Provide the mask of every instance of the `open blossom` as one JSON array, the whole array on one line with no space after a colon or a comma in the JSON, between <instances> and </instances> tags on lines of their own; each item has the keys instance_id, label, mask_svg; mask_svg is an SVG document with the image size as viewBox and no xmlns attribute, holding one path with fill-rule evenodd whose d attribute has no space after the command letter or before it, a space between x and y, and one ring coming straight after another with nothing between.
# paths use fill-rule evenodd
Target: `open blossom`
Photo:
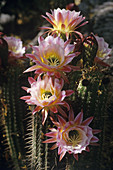
<instances>
[{"instance_id":1,"label":"open blossom","mask_svg":"<svg viewBox=\"0 0 113 170\"><path fill-rule=\"evenodd\" d=\"M103 37L95 36L96 39L98 44L98 48L95 60L95 62L102 64L107 66L107 64L102 61L105 60L109 58L111 53L111 50L113 50L108 47L110 45L106 42L105 42Z\"/></svg>"},{"instance_id":2,"label":"open blossom","mask_svg":"<svg viewBox=\"0 0 113 170\"><path fill-rule=\"evenodd\" d=\"M41 36L39 39L39 46L33 46L33 54L26 54L26 56L32 59L36 64L26 70L25 72L27 72L31 71L36 70L35 73L37 74L44 73L46 72L49 76L54 75L58 78L62 76L60 75L63 75L63 72L70 72L72 68L73 69L77 70L79 68L76 66L72 66L67 64L70 63L75 56L79 54L77 51L77 53L73 53L74 47L74 45L70 44L70 42L69 40L65 42L59 37L58 37L49 36L44 39Z\"/></svg>"},{"instance_id":3,"label":"open blossom","mask_svg":"<svg viewBox=\"0 0 113 170\"><path fill-rule=\"evenodd\" d=\"M67 122L60 116L58 116L58 122L52 120L55 125L56 125L57 129L55 128L50 128L51 132L44 134L47 136L52 138L48 139L42 143L52 143L56 142L52 147L51 149L54 149L58 147L58 153L60 156L60 160L63 158L67 151L69 154L73 154L73 155L77 161L78 159L78 153L82 153L82 151L89 151L89 149L88 145L94 145L99 139L93 134L96 134L100 132L100 130L93 130L89 125L93 119L93 117L90 117L83 121L83 114L82 110L74 119L74 114L72 110L71 109L69 115L69 119Z\"/></svg>"},{"instance_id":4,"label":"open blossom","mask_svg":"<svg viewBox=\"0 0 113 170\"><path fill-rule=\"evenodd\" d=\"M37 79L37 81L35 80L31 77L28 78L28 80L31 86L31 88L24 87L22 88L28 92L26 93L30 93L30 95L28 96L24 96L20 98L26 100L26 104L27 103L31 105L36 105L36 107L33 111L32 113L35 114L37 112L42 111L42 119L43 125L47 117L48 113L49 110L53 112L53 113L57 113L59 111L62 115L66 117L67 116L65 112L63 111L59 105L61 105L68 108L69 110L69 104L64 101L65 97L66 97L72 94L74 92L71 90L65 90L61 91L62 88L64 83L63 79L60 80L56 78L54 80L46 75L42 80L40 76Z\"/></svg>"},{"instance_id":5,"label":"open blossom","mask_svg":"<svg viewBox=\"0 0 113 170\"><path fill-rule=\"evenodd\" d=\"M23 57L23 55L25 52L25 47L23 47L22 42L19 38L11 37L4 36L5 41L9 44L8 45L9 57L14 57L18 58Z\"/></svg>"},{"instance_id":6,"label":"open blossom","mask_svg":"<svg viewBox=\"0 0 113 170\"><path fill-rule=\"evenodd\" d=\"M72 11L58 8L51 11L53 13L51 14L47 12L46 11L46 15L49 17L42 16L51 24L52 24L53 28L49 27L42 27L42 29L48 29L50 30L49 33L59 33L57 34L61 33L66 34L67 39L69 38L69 34L73 32L78 33L77 31L74 31L79 27L84 25L88 22L84 22L85 16L84 18L81 14L80 16L80 12L76 12L75 10Z\"/></svg>"}]
</instances>

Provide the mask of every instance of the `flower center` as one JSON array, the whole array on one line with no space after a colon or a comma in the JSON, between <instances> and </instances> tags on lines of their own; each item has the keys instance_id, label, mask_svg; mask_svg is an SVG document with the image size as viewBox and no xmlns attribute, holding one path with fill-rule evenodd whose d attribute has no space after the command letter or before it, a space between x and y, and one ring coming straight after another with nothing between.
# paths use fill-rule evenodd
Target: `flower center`
<instances>
[{"instance_id":1,"label":"flower center","mask_svg":"<svg viewBox=\"0 0 113 170\"><path fill-rule=\"evenodd\" d=\"M49 99L52 95L53 94L49 91L45 91L42 95L42 99L44 100L45 99Z\"/></svg>"},{"instance_id":2,"label":"flower center","mask_svg":"<svg viewBox=\"0 0 113 170\"><path fill-rule=\"evenodd\" d=\"M78 146L82 139L81 138L80 132L77 130L73 130L69 131L68 135L69 137L68 142L72 144L73 147Z\"/></svg>"},{"instance_id":3,"label":"flower center","mask_svg":"<svg viewBox=\"0 0 113 170\"><path fill-rule=\"evenodd\" d=\"M47 58L48 62L48 65L54 66L58 66L60 63L60 61L58 57L53 55L52 55Z\"/></svg>"},{"instance_id":4,"label":"flower center","mask_svg":"<svg viewBox=\"0 0 113 170\"><path fill-rule=\"evenodd\" d=\"M100 58L104 58L106 56L105 52L104 54L102 49L101 52L99 49L97 52L97 56Z\"/></svg>"}]
</instances>

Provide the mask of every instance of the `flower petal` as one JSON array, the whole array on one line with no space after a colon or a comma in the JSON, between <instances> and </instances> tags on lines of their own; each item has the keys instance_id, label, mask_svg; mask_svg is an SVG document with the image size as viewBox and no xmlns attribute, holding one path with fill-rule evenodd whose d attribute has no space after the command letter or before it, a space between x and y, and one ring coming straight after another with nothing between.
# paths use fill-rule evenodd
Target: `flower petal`
<instances>
[{"instance_id":1,"label":"flower petal","mask_svg":"<svg viewBox=\"0 0 113 170\"><path fill-rule=\"evenodd\" d=\"M95 136L92 137L90 142L93 143L95 143L99 141L99 139Z\"/></svg>"},{"instance_id":2,"label":"flower petal","mask_svg":"<svg viewBox=\"0 0 113 170\"><path fill-rule=\"evenodd\" d=\"M51 138L49 139L48 139L42 142L43 143L53 143L57 141L56 138Z\"/></svg>"},{"instance_id":3,"label":"flower petal","mask_svg":"<svg viewBox=\"0 0 113 170\"><path fill-rule=\"evenodd\" d=\"M56 142L50 149L51 150L56 149L58 147Z\"/></svg>"},{"instance_id":4,"label":"flower petal","mask_svg":"<svg viewBox=\"0 0 113 170\"><path fill-rule=\"evenodd\" d=\"M83 125L87 126L92 122L93 118L94 117L91 117L87 118L87 119L83 121L81 125Z\"/></svg>"},{"instance_id":5,"label":"flower petal","mask_svg":"<svg viewBox=\"0 0 113 170\"><path fill-rule=\"evenodd\" d=\"M63 151L60 156L59 160L60 162L65 155L66 153L66 151Z\"/></svg>"},{"instance_id":6,"label":"flower petal","mask_svg":"<svg viewBox=\"0 0 113 170\"><path fill-rule=\"evenodd\" d=\"M73 154L74 158L78 161L78 154Z\"/></svg>"},{"instance_id":7,"label":"flower petal","mask_svg":"<svg viewBox=\"0 0 113 170\"><path fill-rule=\"evenodd\" d=\"M101 132L103 130L96 129L94 129L92 130L93 134L97 134Z\"/></svg>"},{"instance_id":8,"label":"flower petal","mask_svg":"<svg viewBox=\"0 0 113 170\"><path fill-rule=\"evenodd\" d=\"M58 119L61 126L63 126L67 123L66 122L62 117L58 115Z\"/></svg>"},{"instance_id":9,"label":"flower petal","mask_svg":"<svg viewBox=\"0 0 113 170\"><path fill-rule=\"evenodd\" d=\"M83 112L81 111L75 118L74 122L76 123L74 124L80 125L82 123L83 117Z\"/></svg>"},{"instance_id":10,"label":"flower petal","mask_svg":"<svg viewBox=\"0 0 113 170\"><path fill-rule=\"evenodd\" d=\"M48 113L47 110L43 109L42 112L42 124L43 126L47 118Z\"/></svg>"}]
</instances>

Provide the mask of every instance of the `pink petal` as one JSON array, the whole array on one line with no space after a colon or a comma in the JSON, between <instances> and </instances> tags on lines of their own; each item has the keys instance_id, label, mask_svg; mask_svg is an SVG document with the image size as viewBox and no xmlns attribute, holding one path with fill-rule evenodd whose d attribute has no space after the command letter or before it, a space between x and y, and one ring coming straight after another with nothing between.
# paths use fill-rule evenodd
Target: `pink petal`
<instances>
[{"instance_id":1,"label":"pink petal","mask_svg":"<svg viewBox=\"0 0 113 170\"><path fill-rule=\"evenodd\" d=\"M66 96L69 96L73 94L75 92L72 90L66 90Z\"/></svg>"},{"instance_id":2,"label":"pink petal","mask_svg":"<svg viewBox=\"0 0 113 170\"><path fill-rule=\"evenodd\" d=\"M59 111L62 116L67 118L67 115L64 110L60 107L58 107L58 109Z\"/></svg>"},{"instance_id":3,"label":"pink petal","mask_svg":"<svg viewBox=\"0 0 113 170\"><path fill-rule=\"evenodd\" d=\"M59 24L62 24L63 22L63 17L61 12L59 12L58 15L58 20Z\"/></svg>"},{"instance_id":4,"label":"pink petal","mask_svg":"<svg viewBox=\"0 0 113 170\"><path fill-rule=\"evenodd\" d=\"M63 24L61 24L61 29L64 30L65 30L65 25Z\"/></svg>"},{"instance_id":5,"label":"pink petal","mask_svg":"<svg viewBox=\"0 0 113 170\"><path fill-rule=\"evenodd\" d=\"M51 107L50 109L53 113L57 113L58 112L57 107L53 106L55 107Z\"/></svg>"},{"instance_id":6,"label":"pink petal","mask_svg":"<svg viewBox=\"0 0 113 170\"><path fill-rule=\"evenodd\" d=\"M58 149L58 155L60 155L62 151L62 148L60 146Z\"/></svg>"},{"instance_id":7,"label":"pink petal","mask_svg":"<svg viewBox=\"0 0 113 170\"><path fill-rule=\"evenodd\" d=\"M58 115L58 119L60 124L63 126L67 123L66 122L62 117Z\"/></svg>"},{"instance_id":8,"label":"pink petal","mask_svg":"<svg viewBox=\"0 0 113 170\"><path fill-rule=\"evenodd\" d=\"M42 108L39 106L37 106L33 111L32 113L33 115L37 112L39 112Z\"/></svg>"},{"instance_id":9,"label":"pink petal","mask_svg":"<svg viewBox=\"0 0 113 170\"><path fill-rule=\"evenodd\" d=\"M27 100L31 98L31 96L23 96L21 97L20 98L20 99L25 100Z\"/></svg>"},{"instance_id":10,"label":"pink petal","mask_svg":"<svg viewBox=\"0 0 113 170\"><path fill-rule=\"evenodd\" d=\"M24 55L28 58L35 60L36 60L38 59L34 56L36 55L30 54L29 54Z\"/></svg>"},{"instance_id":11,"label":"pink petal","mask_svg":"<svg viewBox=\"0 0 113 170\"><path fill-rule=\"evenodd\" d=\"M60 156L59 160L60 162L65 155L66 153L66 151L63 151Z\"/></svg>"},{"instance_id":12,"label":"pink petal","mask_svg":"<svg viewBox=\"0 0 113 170\"><path fill-rule=\"evenodd\" d=\"M94 129L92 130L93 134L97 134L101 132L103 130Z\"/></svg>"},{"instance_id":13,"label":"pink petal","mask_svg":"<svg viewBox=\"0 0 113 170\"><path fill-rule=\"evenodd\" d=\"M100 144L96 143L90 143L90 145L97 146L101 145Z\"/></svg>"},{"instance_id":14,"label":"pink petal","mask_svg":"<svg viewBox=\"0 0 113 170\"><path fill-rule=\"evenodd\" d=\"M93 118L94 117L91 117L87 118L87 119L83 121L81 125L83 125L87 126L92 122Z\"/></svg>"},{"instance_id":15,"label":"pink petal","mask_svg":"<svg viewBox=\"0 0 113 170\"><path fill-rule=\"evenodd\" d=\"M74 158L78 161L78 154L73 154Z\"/></svg>"},{"instance_id":16,"label":"pink petal","mask_svg":"<svg viewBox=\"0 0 113 170\"><path fill-rule=\"evenodd\" d=\"M31 77L28 77L28 80L31 85L33 83L37 81L35 80Z\"/></svg>"},{"instance_id":17,"label":"pink petal","mask_svg":"<svg viewBox=\"0 0 113 170\"><path fill-rule=\"evenodd\" d=\"M24 73L30 72L35 70L39 68L39 66L38 65L34 65L32 66L23 72Z\"/></svg>"},{"instance_id":18,"label":"pink petal","mask_svg":"<svg viewBox=\"0 0 113 170\"><path fill-rule=\"evenodd\" d=\"M42 15L43 19L44 18L51 24L55 27L57 27L54 22L53 22L48 18Z\"/></svg>"},{"instance_id":19,"label":"pink petal","mask_svg":"<svg viewBox=\"0 0 113 170\"><path fill-rule=\"evenodd\" d=\"M50 133L46 133L45 136L51 137L55 137L57 133L58 132L48 132Z\"/></svg>"},{"instance_id":20,"label":"pink petal","mask_svg":"<svg viewBox=\"0 0 113 170\"><path fill-rule=\"evenodd\" d=\"M58 147L56 142L50 149L51 150L56 149Z\"/></svg>"},{"instance_id":21,"label":"pink petal","mask_svg":"<svg viewBox=\"0 0 113 170\"><path fill-rule=\"evenodd\" d=\"M74 121L77 125L80 125L82 123L83 117L83 112L80 112L76 117Z\"/></svg>"},{"instance_id":22,"label":"pink petal","mask_svg":"<svg viewBox=\"0 0 113 170\"><path fill-rule=\"evenodd\" d=\"M73 71L80 71L80 67L78 66L69 65Z\"/></svg>"},{"instance_id":23,"label":"pink petal","mask_svg":"<svg viewBox=\"0 0 113 170\"><path fill-rule=\"evenodd\" d=\"M74 119L74 113L72 109L72 107L69 112L69 121L73 121Z\"/></svg>"},{"instance_id":24,"label":"pink petal","mask_svg":"<svg viewBox=\"0 0 113 170\"><path fill-rule=\"evenodd\" d=\"M55 126L59 127L60 126L59 122L54 121L52 117L50 117L51 120Z\"/></svg>"},{"instance_id":25,"label":"pink petal","mask_svg":"<svg viewBox=\"0 0 113 170\"><path fill-rule=\"evenodd\" d=\"M110 65L104 62L100 59L97 57L95 57L94 62L98 63L103 66L108 67L110 67Z\"/></svg>"},{"instance_id":26,"label":"pink petal","mask_svg":"<svg viewBox=\"0 0 113 170\"><path fill-rule=\"evenodd\" d=\"M89 147L87 145L86 150L88 152L90 152Z\"/></svg>"},{"instance_id":27,"label":"pink petal","mask_svg":"<svg viewBox=\"0 0 113 170\"><path fill-rule=\"evenodd\" d=\"M47 110L43 109L42 112L42 124L43 126L47 118L48 114Z\"/></svg>"},{"instance_id":28,"label":"pink petal","mask_svg":"<svg viewBox=\"0 0 113 170\"><path fill-rule=\"evenodd\" d=\"M72 40L67 40L64 44L65 49L66 47L71 41Z\"/></svg>"},{"instance_id":29,"label":"pink petal","mask_svg":"<svg viewBox=\"0 0 113 170\"><path fill-rule=\"evenodd\" d=\"M43 143L53 143L57 141L56 138L50 138L52 139L48 139L42 142Z\"/></svg>"},{"instance_id":30,"label":"pink petal","mask_svg":"<svg viewBox=\"0 0 113 170\"><path fill-rule=\"evenodd\" d=\"M39 36L38 40L39 44L45 39L41 36Z\"/></svg>"},{"instance_id":31,"label":"pink petal","mask_svg":"<svg viewBox=\"0 0 113 170\"><path fill-rule=\"evenodd\" d=\"M94 141L94 143L99 141L99 139L95 136L92 137L90 142L93 143Z\"/></svg>"},{"instance_id":32,"label":"pink petal","mask_svg":"<svg viewBox=\"0 0 113 170\"><path fill-rule=\"evenodd\" d=\"M70 107L69 104L66 102L64 101L62 102L64 107L66 107L69 111Z\"/></svg>"},{"instance_id":33,"label":"pink petal","mask_svg":"<svg viewBox=\"0 0 113 170\"><path fill-rule=\"evenodd\" d=\"M54 75L55 73L55 77L60 78L61 77L61 73L59 72L55 72Z\"/></svg>"},{"instance_id":34,"label":"pink petal","mask_svg":"<svg viewBox=\"0 0 113 170\"><path fill-rule=\"evenodd\" d=\"M38 27L41 29L50 29L51 30L53 28L49 27Z\"/></svg>"},{"instance_id":35,"label":"pink petal","mask_svg":"<svg viewBox=\"0 0 113 170\"><path fill-rule=\"evenodd\" d=\"M72 66L67 65L65 66L64 66L59 70L66 72L70 72L72 70L71 67Z\"/></svg>"},{"instance_id":36,"label":"pink petal","mask_svg":"<svg viewBox=\"0 0 113 170\"><path fill-rule=\"evenodd\" d=\"M52 16L54 15L49 14L51 13L46 12L46 14L50 19L54 21L56 19Z\"/></svg>"},{"instance_id":37,"label":"pink petal","mask_svg":"<svg viewBox=\"0 0 113 170\"><path fill-rule=\"evenodd\" d=\"M26 92L28 88L29 87L26 87L22 86L21 88L25 90Z\"/></svg>"}]
</instances>

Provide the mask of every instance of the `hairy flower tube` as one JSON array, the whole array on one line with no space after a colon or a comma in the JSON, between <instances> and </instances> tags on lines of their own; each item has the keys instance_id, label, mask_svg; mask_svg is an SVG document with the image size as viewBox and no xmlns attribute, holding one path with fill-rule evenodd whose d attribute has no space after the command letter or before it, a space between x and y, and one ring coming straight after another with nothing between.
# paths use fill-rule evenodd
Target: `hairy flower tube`
<instances>
[{"instance_id":1,"label":"hairy flower tube","mask_svg":"<svg viewBox=\"0 0 113 170\"><path fill-rule=\"evenodd\" d=\"M23 55L25 52L25 47L23 47L22 42L19 38L13 37L12 36L10 37L4 36L5 41L8 43L9 57L14 57L18 58L23 57Z\"/></svg>"},{"instance_id":2,"label":"hairy flower tube","mask_svg":"<svg viewBox=\"0 0 113 170\"><path fill-rule=\"evenodd\" d=\"M76 12L75 10L72 11L58 8L51 11L53 13L51 14L47 12L46 13L47 17L43 16L41 17L44 17L51 25L52 23L53 28L49 27L42 27L42 29L47 29L51 30L47 32L51 33L64 34L65 34L68 40L69 37L69 33L70 35L73 31L74 32L78 34L81 34L77 31L75 31L77 28L82 26L86 24L87 22L88 21L84 22L85 16L84 18L81 14L80 16L80 12Z\"/></svg>"},{"instance_id":3,"label":"hairy flower tube","mask_svg":"<svg viewBox=\"0 0 113 170\"><path fill-rule=\"evenodd\" d=\"M106 66L110 66L105 63L102 61L108 59L110 56L111 50L113 50L108 47L109 46L107 42L106 43L103 37L96 36L95 34L96 41L97 39L98 47L97 54L96 55L95 62L102 64Z\"/></svg>"},{"instance_id":4,"label":"hairy flower tube","mask_svg":"<svg viewBox=\"0 0 113 170\"><path fill-rule=\"evenodd\" d=\"M89 125L93 119L93 117L90 117L83 121L83 114L82 110L74 119L74 114L72 110L70 110L69 115L68 121L66 122L62 117L58 115L58 122L57 122L52 119L53 125L54 123L57 128L50 128L51 132L44 134L47 136L52 138L48 139L42 143L52 143L56 142L52 147L51 149L54 149L58 147L58 153L60 156L60 160L63 158L67 151L69 154L73 154L73 155L77 161L78 159L78 153L82 153L82 151L89 151L89 149L88 145L92 145L96 143L99 139L95 136L93 136L101 131L99 130L93 130Z\"/></svg>"},{"instance_id":5,"label":"hairy flower tube","mask_svg":"<svg viewBox=\"0 0 113 170\"><path fill-rule=\"evenodd\" d=\"M48 113L49 110L54 113L56 113L59 111L64 117L68 116L66 114L59 105L61 105L65 107L69 110L70 107L69 107L68 103L64 101L65 97L69 96L74 92L71 90L63 90L61 91L62 88L64 83L63 79L60 80L56 78L54 80L46 75L42 80L40 75L37 79L37 81L35 80L31 77L28 78L28 80L31 86L31 88L24 87L22 88L28 92L26 93L30 93L30 95L28 96L24 96L20 98L26 100L26 104L27 103L31 105L36 105L36 107L33 111L32 113L34 114L37 112L41 111L42 113L42 123L44 124L45 121L47 117Z\"/></svg>"},{"instance_id":6,"label":"hairy flower tube","mask_svg":"<svg viewBox=\"0 0 113 170\"><path fill-rule=\"evenodd\" d=\"M65 42L59 37L48 36L44 40L41 36L38 41L39 41L39 46L33 46L33 54L26 54L26 58L27 57L33 60L36 64L26 70L25 72L33 71L36 70L35 72L36 74L45 73L50 76L55 75L55 77L59 78L62 76L64 76L63 72L69 72L73 69L76 70L80 69L76 66L73 66L69 65L73 58L79 54L77 51L77 53L73 53L74 47L74 45L70 44L70 42L69 40Z\"/></svg>"}]
</instances>

